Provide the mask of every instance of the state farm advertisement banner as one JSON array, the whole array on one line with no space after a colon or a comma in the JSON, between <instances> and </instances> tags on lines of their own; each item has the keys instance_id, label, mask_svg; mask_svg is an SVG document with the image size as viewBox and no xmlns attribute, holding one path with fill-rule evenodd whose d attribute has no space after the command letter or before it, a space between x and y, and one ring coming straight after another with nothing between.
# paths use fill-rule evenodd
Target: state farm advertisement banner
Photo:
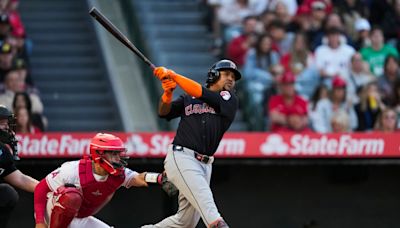
<instances>
[{"instance_id":1,"label":"state farm advertisement banner","mask_svg":"<svg viewBox=\"0 0 400 228\"><path fill-rule=\"evenodd\" d=\"M225 158L386 158L395 157L400 158L400 133L389 134L377 133L339 134L279 134L259 133L227 133L221 142L215 156ZM85 154L89 154L89 148L90 140L96 133L47 133L49 134L27 135L18 135L20 156L27 158L78 158ZM172 142L174 133L170 132L164 132L160 133L114 133L124 141L127 148L127 152L130 157L151 158L163 158L166 154L168 145Z\"/></svg>"}]
</instances>

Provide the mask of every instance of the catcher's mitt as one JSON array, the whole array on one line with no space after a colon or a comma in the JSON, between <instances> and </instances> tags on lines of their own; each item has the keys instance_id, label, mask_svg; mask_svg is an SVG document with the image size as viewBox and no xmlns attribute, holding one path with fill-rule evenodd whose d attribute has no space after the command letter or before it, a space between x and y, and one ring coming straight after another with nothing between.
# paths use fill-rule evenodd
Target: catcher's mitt
<instances>
[{"instance_id":1,"label":"catcher's mitt","mask_svg":"<svg viewBox=\"0 0 400 228\"><path fill-rule=\"evenodd\" d=\"M165 172L164 172L160 174L159 175L157 179L158 184L160 184L161 185L163 190L167 193L167 195L171 197L176 195L180 192L179 191L173 183L169 181Z\"/></svg>"}]
</instances>

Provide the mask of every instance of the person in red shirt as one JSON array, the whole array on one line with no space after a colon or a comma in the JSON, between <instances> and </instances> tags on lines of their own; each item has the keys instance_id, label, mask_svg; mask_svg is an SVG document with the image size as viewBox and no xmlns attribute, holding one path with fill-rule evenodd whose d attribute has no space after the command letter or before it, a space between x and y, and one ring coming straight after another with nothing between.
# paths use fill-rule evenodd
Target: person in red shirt
<instances>
[{"instance_id":1,"label":"person in red shirt","mask_svg":"<svg viewBox=\"0 0 400 228\"><path fill-rule=\"evenodd\" d=\"M227 52L227 57L237 64L237 66L241 67L244 65L244 61L247 51L255 45L257 38L256 33L256 29L258 22L257 17L253 16L248 16L243 19L243 33L239 36L233 39L228 43Z\"/></svg>"},{"instance_id":2,"label":"person in red shirt","mask_svg":"<svg viewBox=\"0 0 400 228\"><path fill-rule=\"evenodd\" d=\"M313 131L309 128L307 110L305 110L301 107L300 106L296 106L296 108L292 109L287 115L287 127L281 130L285 132L300 133L309 133Z\"/></svg>"},{"instance_id":3,"label":"person in red shirt","mask_svg":"<svg viewBox=\"0 0 400 228\"><path fill-rule=\"evenodd\" d=\"M307 126L307 101L302 98L296 94L294 86L295 76L290 72L285 72L278 81L279 83L280 94L274 96L269 100L268 107L270 130L274 132L284 130L288 128L289 116L293 113L302 113L300 122L304 122L304 125Z\"/></svg>"}]
</instances>

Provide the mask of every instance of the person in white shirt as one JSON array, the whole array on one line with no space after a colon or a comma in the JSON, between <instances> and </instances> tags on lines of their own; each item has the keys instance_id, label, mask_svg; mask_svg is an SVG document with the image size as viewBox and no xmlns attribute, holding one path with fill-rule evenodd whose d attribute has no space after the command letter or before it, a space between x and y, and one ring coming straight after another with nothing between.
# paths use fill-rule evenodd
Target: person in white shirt
<instances>
[{"instance_id":1,"label":"person in white shirt","mask_svg":"<svg viewBox=\"0 0 400 228\"><path fill-rule=\"evenodd\" d=\"M347 78L351 57L355 52L354 48L353 48L340 40L341 31L337 28L333 27L326 32L327 36L327 44L323 44L318 47L315 52L316 65L320 73L321 79L326 85L330 86L332 77L336 75L340 75L344 78Z\"/></svg>"}]
</instances>

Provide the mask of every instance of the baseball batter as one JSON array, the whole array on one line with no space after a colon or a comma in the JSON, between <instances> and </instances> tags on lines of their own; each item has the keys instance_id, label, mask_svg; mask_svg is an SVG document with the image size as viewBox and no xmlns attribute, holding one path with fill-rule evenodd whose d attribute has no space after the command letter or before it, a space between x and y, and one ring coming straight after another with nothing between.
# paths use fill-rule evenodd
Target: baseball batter
<instances>
[{"instance_id":1,"label":"baseball batter","mask_svg":"<svg viewBox=\"0 0 400 228\"><path fill-rule=\"evenodd\" d=\"M240 79L241 75L234 63L228 60L221 60L213 65L209 71L205 88L196 82L163 67L155 68L154 73L162 82L164 92L160 100L159 111L160 117L170 120L174 118L181 117L175 138L170 146L164 163L164 167L169 180L179 189L179 208L177 213L154 225L146 225L142 228L174 228L178 227L191 228L195 227L201 217L205 225L210 228L227 228L228 226L221 216L214 201L212 192L209 186L211 177L213 157L222 138L234 119L238 104L238 100L233 92L236 81ZM172 102L172 94L177 84L187 93Z\"/></svg>"},{"instance_id":2,"label":"baseball batter","mask_svg":"<svg viewBox=\"0 0 400 228\"><path fill-rule=\"evenodd\" d=\"M34 192L34 208L35 212L36 228L42 227L61 228L105 228L111 227L93 216L95 214L110 201L116 190L122 186L128 188L132 186L139 187L148 186L147 182L152 183L157 183L164 174L150 173L138 173L126 167L126 162L123 157L126 149L120 138L110 134L98 133L92 140L90 144L90 150L91 158L85 157L81 160L66 162L60 167L49 174L39 183Z\"/></svg>"}]
</instances>

